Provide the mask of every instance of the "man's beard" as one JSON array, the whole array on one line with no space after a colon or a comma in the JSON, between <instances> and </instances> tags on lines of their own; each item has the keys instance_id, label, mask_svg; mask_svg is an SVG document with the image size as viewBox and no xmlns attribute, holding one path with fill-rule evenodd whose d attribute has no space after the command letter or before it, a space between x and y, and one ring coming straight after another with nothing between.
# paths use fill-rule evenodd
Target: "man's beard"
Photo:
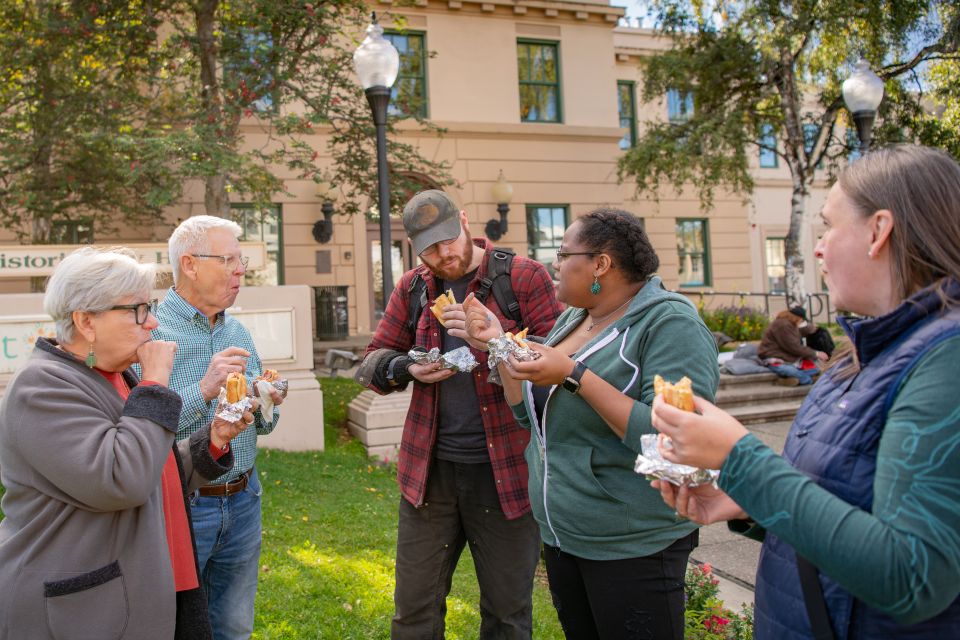
<instances>
[{"instance_id":1,"label":"man's beard","mask_svg":"<svg viewBox=\"0 0 960 640\"><path fill-rule=\"evenodd\" d=\"M446 281L453 281L458 280L467 274L473 259L473 253L475 248L469 231L464 229L463 234L467 244L466 245L463 256L450 259L442 266L435 266L425 261L424 262L434 276Z\"/></svg>"}]
</instances>

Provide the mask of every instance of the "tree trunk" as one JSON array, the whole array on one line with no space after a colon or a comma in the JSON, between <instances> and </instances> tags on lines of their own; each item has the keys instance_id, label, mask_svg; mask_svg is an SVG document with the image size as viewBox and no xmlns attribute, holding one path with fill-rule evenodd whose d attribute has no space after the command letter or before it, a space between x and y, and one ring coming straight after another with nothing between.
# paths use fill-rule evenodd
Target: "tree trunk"
<instances>
[{"instance_id":1,"label":"tree trunk","mask_svg":"<svg viewBox=\"0 0 960 640\"><path fill-rule=\"evenodd\" d=\"M801 248L800 241L806 218L805 214L808 195L807 189L801 178L793 173L793 190L791 198L791 208L789 229L785 240L786 280L787 302L788 306L805 305L806 299L806 293L804 285L804 260Z\"/></svg>"},{"instance_id":2,"label":"tree trunk","mask_svg":"<svg viewBox=\"0 0 960 640\"><path fill-rule=\"evenodd\" d=\"M215 34L216 26L216 14L219 7L219 0L203 0L196 5L195 14L200 66L201 84L201 97L207 126L216 127L224 127L221 88L217 72L218 47ZM205 178L205 210L208 215L229 217L229 196L226 189L227 179L222 172Z\"/></svg>"}]
</instances>

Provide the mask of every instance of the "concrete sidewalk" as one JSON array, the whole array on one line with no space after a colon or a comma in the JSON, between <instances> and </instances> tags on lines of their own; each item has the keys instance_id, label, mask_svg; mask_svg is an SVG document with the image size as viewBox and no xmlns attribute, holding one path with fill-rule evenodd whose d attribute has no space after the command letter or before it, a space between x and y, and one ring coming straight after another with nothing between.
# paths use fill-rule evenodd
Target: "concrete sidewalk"
<instances>
[{"instance_id":1,"label":"concrete sidewalk","mask_svg":"<svg viewBox=\"0 0 960 640\"><path fill-rule=\"evenodd\" d=\"M760 549L760 543L730 532L724 522L701 528L699 546L691 555L691 561L700 564L709 563L720 583L720 596L728 609L739 610L741 603L753 603L753 594L756 572ZM748 425L749 430L777 452L782 451L790 422L776 422L768 424Z\"/></svg>"}]
</instances>

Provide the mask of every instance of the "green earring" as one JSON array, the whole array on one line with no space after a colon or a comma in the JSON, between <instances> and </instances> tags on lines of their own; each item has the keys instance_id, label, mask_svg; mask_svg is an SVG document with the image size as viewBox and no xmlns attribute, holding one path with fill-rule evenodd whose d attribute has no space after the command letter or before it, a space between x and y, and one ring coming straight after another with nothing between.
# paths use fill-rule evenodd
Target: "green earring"
<instances>
[{"instance_id":1,"label":"green earring","mask_svg":"<svg viewBox=\"0 0 960 640\"><path fill-rule=\"evenodd\" d=\"M96 356L94 352L93 343L91 342L89 346L89 350L87 356L85 360L85 365L93 369L96 365Z\"/></svg>"},{"instance_id":2,"label":"green earring","mask_svg":"<svg viewBox=\"0 0 960 640\"><path fill-rule=\"evenodd\" d=\"M601 286L598 279L598 276L595 275L594 281L590 288L590 292L594 295L598 295L601 290Z\"/></svg>"}]
</instances>

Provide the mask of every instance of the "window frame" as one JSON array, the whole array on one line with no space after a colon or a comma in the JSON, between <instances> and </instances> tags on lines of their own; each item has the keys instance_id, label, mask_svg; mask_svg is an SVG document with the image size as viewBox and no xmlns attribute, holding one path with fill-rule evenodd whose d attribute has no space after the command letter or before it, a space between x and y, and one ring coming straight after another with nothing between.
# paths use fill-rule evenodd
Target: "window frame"
<instances>
[{"instance_id":1,"label":"window frame","mask_svg":"<svg viewBox=\"0 0 960 640\"><path fill-rule=\"evenodd\" d=\"M618 112L620 127L624 128L624 115L620 113L621 99L620 93L622 88L627 88L630 96L629 105L630 109L629 120L629 133L623 138L618 143L619 148L624 151L635 147L637 143L637 119L636 96L636 82L628 80L617 80L617 98ZM629 145L625 147L622 145L625 138L629 137Z\"/></svg>"},{"instance_id":2,"label":"window frame","mask_svg":"<svg viewBox=\"0 0 960 640\"><path fill-rule=\"evenodd\" d=\"M779 156L776 151L760 147L758 151L758 164L759 168L768 169L775 169L779 167ZM762 124L761 131L760 145L774 146L774 150L778 147L777 142L778 142L775 129L772 124ZM772 164L765 164L765 154L772 158ZM772 145L769 144L772 140Z\"/></svg>"},{"instance_id":3,"label":"window frame","mask_svg":"<svg viewBox=\"0 0 960 640\"><path fill-rule=\"evenodd\" d=\"M550 249L559 250L562 243L562 233L560 238L556 238L557 245L543 245L533 242L539 229L539 223L536 218L535 211L542 209L563 209L563 228L566 229L570 224L570 205L554 203L529 203L525 205L527 236L527 256L531 259L544 265L552 277L554 277L552 266L555 256L545 263L536 257L536 249Z\"/></svg>"},{"instance_id":4,"label":"window frame","mask_svg":"<svg viewBox=\"0 0 960 640\"><path fill-rule=\"evenodd\" d=\"M283 209L281 204L271 203L269 206L277 216L277 241L278 245L277 256L277 286L285 285L285 263ZM250 203L230 203L230 209L231 219L241 227L240 241L250 241L247 236L246 215L250 212L258 213L268 208ZM263 242L263 220L262 215L259 221L261 237L253 240ZM269 247L266 253L269 262ZM238 219L240 213L245 217Z\"/></svg>"},{"instance_id":5,"label":"window frame","mask_svg":"<svg viewBox=\"0 0 960 640\"><path fill-rule=\"evenodd\" d=\"M764 236L763 250L764 270L766 282L765 286L767 293L782 294L786 293L786 263L785 246L786 236L772 235ZM770 255L768 244L771 241L779 241L783 243L782 264L772 264L769 259ZM784 271L783 279L784 285L782 289L775 289L771 287L770 279L771 281L770 270L771 266L778 267L782 267Z\"/></svg>"},{"instance_id":6,"label":"window frame","mask_svg":"<svg viewBox=\"0 0 960 640\"><path fill-rule=\"evenodd\" d=\"M680 89L674 88L669 88L666 93L667 109L667 118L669 122L679 124L687 122L692 116L695 110L694 96L692 91L688 91L681 97ZM678 113L675 117L672 113L671 106L671 96L676 95L675 101L678 106L689 104L689 110L684 113Z\"/></svg>"},{"instance_id":7,"label":"window frame","mask_svg":"<svg viewBox=\"0 0 960 640\"><path fill-rule=\"evenodd\" d=\"M560 41L528 38L516 38L517 48L516 54L518 74L518 97L520 101L520 123L559 124L564 124L561 54ZM549 46L554 48L556 65L556 83L529 80L525 81L520 77L520 62L519 49L521 45ZM533 86L551 86L556 88L557 101L556 108L556 120L547 120L541 119L533 120L525 119L522 112L523 107L521 90L524 85Z\"/></svg>"},{"instance_id":8,"label":"window frame","mask_svg":"<svg viewBox=\"0 0 960 640\"><path fill-rule=\"evenodd\" d=\"M50 238L53 241L55 229L65 229L64 234L66 239L64 242L52 242L52 244L73 245L89 245L95 243L94 228L94 222L92 218L84 217L75 220L65 219L51 221ZM88 240L80 240L80 226L86 226Z\"/></svg>"},{"instance_id":9,"label":"window frame","mask_svg":"<svg viewBox=\"0 0 960 640\"><path fill-rule=\"evenodd\" d=\"M710 252L709 231L709 218L675 218L675 233L678 238L682 238L679 227L684 223L696 222L701 223L702 235L702 249L701 258L703 266L703 282L679 282L680 268L686 255L697 255L697 253L687 251L682 253L678 242L678 283L679 287L703 287L712 286L712 273Z\"/></svg>"},{"instance_id":10,"label":"window frame","mask_svg":"<svg viewBox=\"0 0 960 640\"><path fill-rule=\"evenodd\" d=\"M429 91L427 66L429 58L427 44L427 31L407 29L403 30L393 29L387 29L383 31L385 37L396 48L390 36L408 37L412 36L421 38L421 76L406 76L399 72L396 80L391 88L390 102L388 104L388 116L400 118L416 118L425 119L429 118ZM395 98L399 82L402 78L416 78L422 81L423 94L418 114L404 112L394 105ZM391 108L397 109L391 113ZM402 72L402 61L400 68Z\"/></svg>"}]
</instances>

